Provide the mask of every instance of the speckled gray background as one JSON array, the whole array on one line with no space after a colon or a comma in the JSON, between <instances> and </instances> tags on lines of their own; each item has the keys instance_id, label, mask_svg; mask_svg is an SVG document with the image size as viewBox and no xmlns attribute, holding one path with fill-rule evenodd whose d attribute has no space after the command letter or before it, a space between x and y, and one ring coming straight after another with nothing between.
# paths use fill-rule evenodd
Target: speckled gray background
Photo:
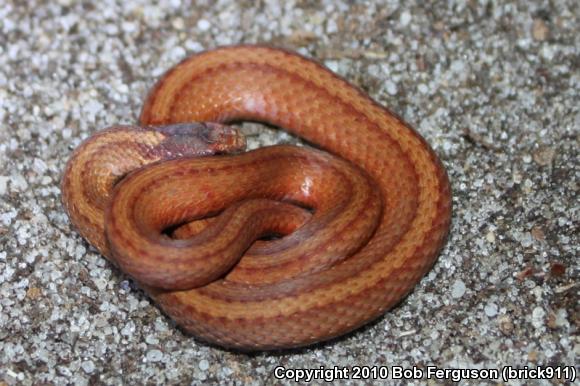
<instances>
[{"instance_id":1,"label":"speckled gray background","mask_svg":"<svg viewBox=\"0 0 580 386\"><path fill-rule=\"evenodd\" d=\"M340 366L439 366L443 368L501 368L505 366L576 365L579 352L578 263L578 135L580 124L580 6L576 0L528 1L390 1L362 3L354 1L200 1L170 0L154 6L145 1L3 1L0 9L0 384L125 384L254 383L275 382L274 367L309 368ZM347 337L318 347L292 352L246 356L210 347L184 335L129 281L83 241L71 227L60 203L59 178L71 150L86 136L113 123L135 123L145 93L159 75L189 54L221 44L264 42L291 48L321 61L399 113L425 136L446 164L453 186L454 215L451 236L435 267L408 298L378 322ZM265 144L289 139L266 131L252 142Z\"/></svg>"}]
</instances>

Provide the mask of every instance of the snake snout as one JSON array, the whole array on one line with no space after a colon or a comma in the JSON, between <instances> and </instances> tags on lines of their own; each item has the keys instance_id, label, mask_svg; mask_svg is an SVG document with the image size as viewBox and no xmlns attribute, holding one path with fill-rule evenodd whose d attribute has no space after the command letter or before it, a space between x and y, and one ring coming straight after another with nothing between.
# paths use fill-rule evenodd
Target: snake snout
<instances>
[{"instance_id":1,"label":"snake snout","mask_svg":"<svg viewBox=\"0 0 580 386\"><path fill-rule=\"evenodd\" d=\"M182 123L156 127L155 130L160 132L168 136L160 143L159 147L164 153L176 156L193 156L237 153L245 150L246 142L244 135L238 129L234 127L222 124L210 122L192 122L190 123Z\"/></svg>"},{"instance_id":2,"label":"snake snout","mask_svg":"<svg viewBox=\"0 0 580 386\"><path fill-rule=\"evenodd\" d=\"M200 131L200 135L205 140L207 144L214 148L216 152L227 153L232 153L244 151L246 147L246 141L245 137L237 127L213 122L205 122L201 124L206 128Z\"/></svg>"}]
</instances>

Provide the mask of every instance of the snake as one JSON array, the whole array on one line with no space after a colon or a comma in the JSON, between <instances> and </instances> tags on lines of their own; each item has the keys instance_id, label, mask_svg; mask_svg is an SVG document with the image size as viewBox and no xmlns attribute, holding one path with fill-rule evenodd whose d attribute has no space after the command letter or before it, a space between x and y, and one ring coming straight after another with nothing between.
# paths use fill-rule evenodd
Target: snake
<instances>
[{"instance_id":1,"label":"snake","mask_svg":"<svg viewBox=\"0 0 580 386\"><path fill-rule=\"evenodd\" d=\"M194 54L169 70L159 79L146 98L137 125L114 126L91 135L75 149L64 170L61 184L63 205L74 227L91 245L138 284L180 329L212 345L243 351L275 350L307 346L346 334L374 320L403 300L434 264L448 236L452 212L450 183L444 166L426 140L406 122L353 85L314 60L285 49L259 45L225 46ZM235 122L254 121L278 127L305 140L306 146L276 145L245 151L246 141Z\"/></svg>"}]
</instances>

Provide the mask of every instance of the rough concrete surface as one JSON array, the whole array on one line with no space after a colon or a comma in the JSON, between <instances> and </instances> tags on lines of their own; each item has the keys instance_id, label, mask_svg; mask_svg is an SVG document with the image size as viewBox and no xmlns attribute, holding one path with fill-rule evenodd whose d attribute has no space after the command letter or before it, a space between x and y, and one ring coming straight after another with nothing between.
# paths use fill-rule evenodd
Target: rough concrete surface
<instances>
[{"instance_id":1,"label":"rough concrete surface","mask_svg":"<svg viewBox=\"0 0 580 386\"><path fill-rule=\"evenodd\" d=\"M426 370L429 365L445 369L502 369L506 366L562 366L578 371L579 337L578 274L580 78L580 6L576 0L528 1L332 1L168 0L154 6L145 0L111 1L3 1L0 9L0 384L109 384L292 383L276 379L275 367L316 369L351 366L399 366ZM400 305L373 324L339 340L304 350L248 355L217 349L185 335L168 320L135 285L84 242L70 225L60 202L59 178L72 149L93 132L115 123L134 123L147 90L164 71L192 53L218 45L261 42L291 48L320 61L404 117L427 139L445 163L453 186L453 223L450 238L433 269ZM256 130L261 144L288 141L288 135ZM510 384L566 384L565 379L537 380L512 380ZM451 381L424 378L412 381L383 381L395 384L432 384ZM471 379L470 384L489 383Z\"/></svg>"}]
</instances>

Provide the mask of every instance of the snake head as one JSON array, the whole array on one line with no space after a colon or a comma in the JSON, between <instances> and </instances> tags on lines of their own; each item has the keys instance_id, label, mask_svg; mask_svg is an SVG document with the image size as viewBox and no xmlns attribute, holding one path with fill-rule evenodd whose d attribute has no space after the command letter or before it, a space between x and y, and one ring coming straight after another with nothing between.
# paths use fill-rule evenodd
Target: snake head
<instances>
[{"instance_id":1,"label":"snake head","mask_svg":"<svg viewBox=\"0 0 580 386\"><path fill-rule=\"evenodd\" d=\"M165 159L166 158L196 156L238 153L244 151L246 146L246 141L244 135L235 127L217 123L209 122L192 122L190 123L182 123L152 127L147 129L152 129L165 135L166 137L161 143L156 146L156 150L163 153Z\"/></svg>"}]
</instances>

